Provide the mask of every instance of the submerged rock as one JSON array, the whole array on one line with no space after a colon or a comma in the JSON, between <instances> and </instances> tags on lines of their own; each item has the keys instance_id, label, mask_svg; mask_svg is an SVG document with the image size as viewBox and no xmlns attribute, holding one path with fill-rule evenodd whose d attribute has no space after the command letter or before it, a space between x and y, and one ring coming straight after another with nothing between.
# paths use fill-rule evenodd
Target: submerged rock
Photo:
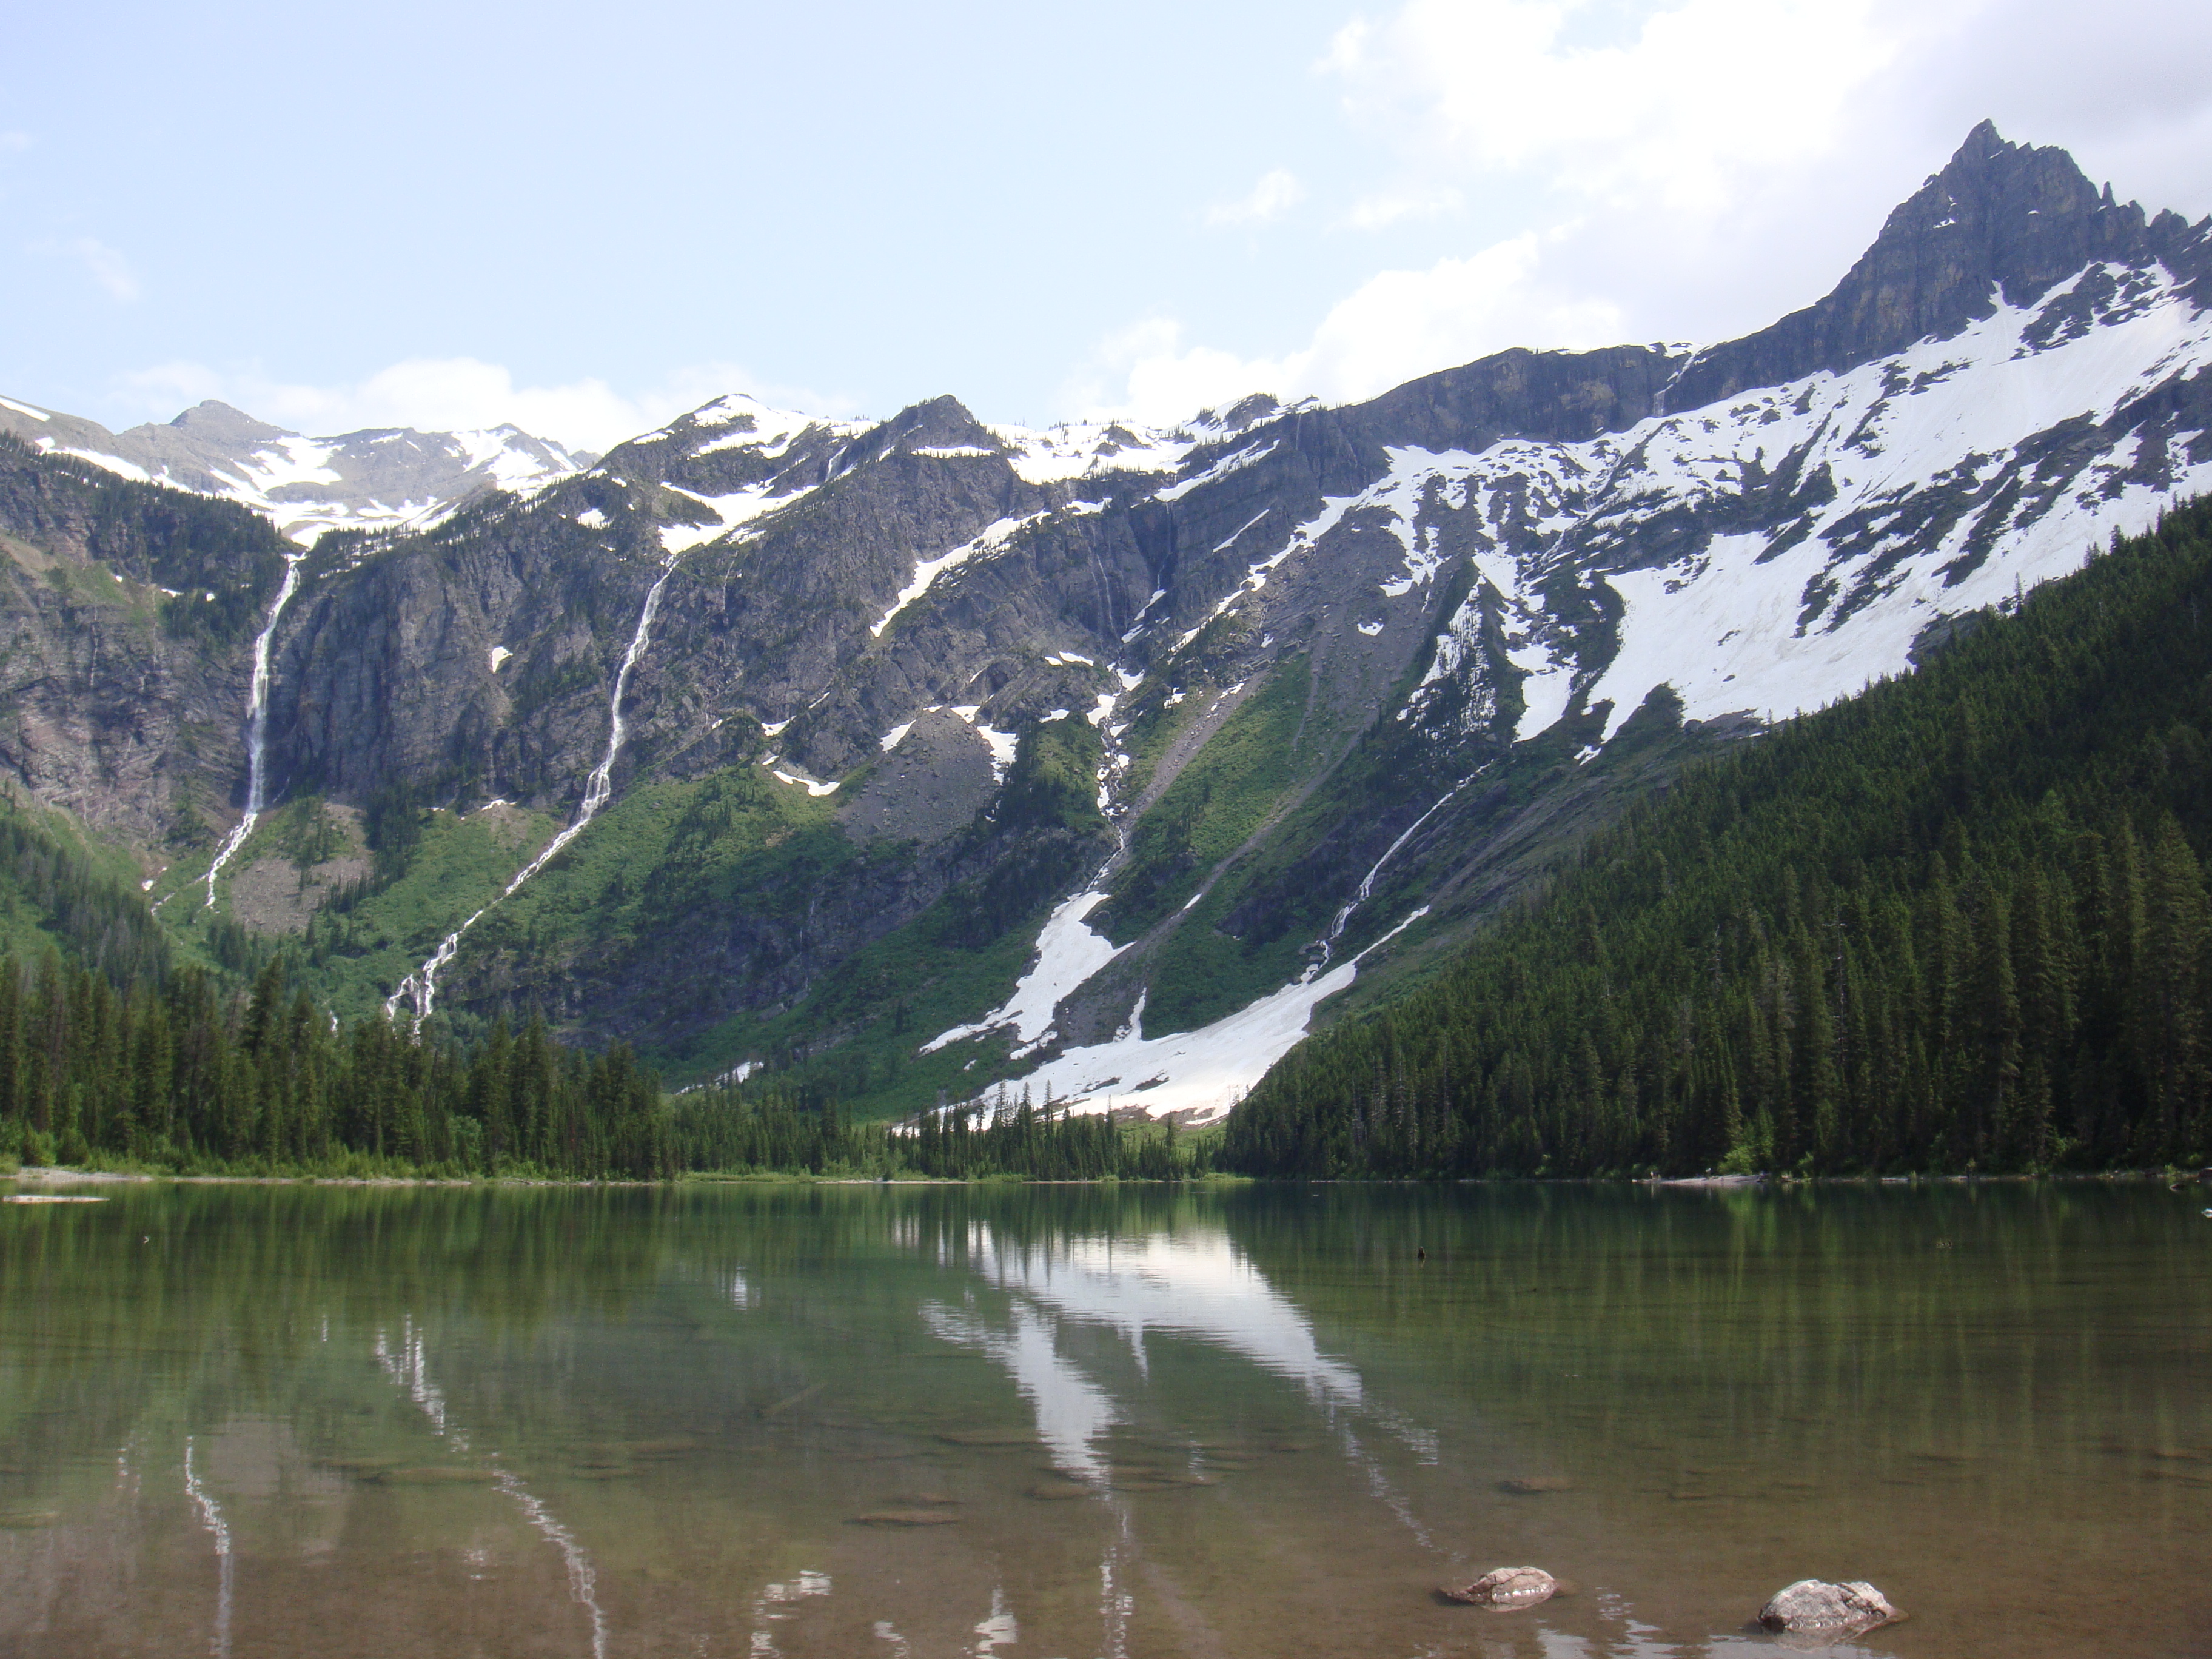
<instances>
[{"instance_id":1,"label":"submerged rock","mask_svg":"<svg viewBox=\"0 0 2212 1659\"><path fill-rule=\"evenodd\" d=\"M941 1508L924 1508L876 1510L854 1517L854 1524L889 1528L918 1528L957 1524L961 1519L960 1516Z\"/></svg>"},{"instance_id":2,"label":"submerged rock","mask_svg":"<svg viewBox=\"0 0 2212 1659\"><path fill-rule=\"evenodd\" d=\"M368 1478L383 1484L420 1486L478 1485L495 1483L499 1478L493 1470L444 1466L411 1468L389 1468Z\"/></svg>"},{"instance_id":3,"label":"submerged rock","mask_svg":"<svg viewBox=\"0 0 2212 1659\"><path fill-rule=\"evenodd\" d=\"M400 1465L401 1460L394 1458L333 1457L315 1459L317 1467L356 1479L372 1479ZM0 1473L14 1473L17 1471L0 1470Z\"/></svg>"},{"instance_id":4,"label":"submerged rock","mask_svg":"<svg viewBox=\"0 0 2212 1659\"><path fill-rule=\"evenodd\" d=\"M995 1449L1033 1446L1036 1444L1036 1436L1033 1431L1023 1429L981 1429L945 1431L938 1435L939 1439L951 1444L974 1449Z\"/></svg>"},{"instance_id":5,"label":"submerged rock","mask_svg":"<svg viewBox=\"0 0 2212 1659\"><path fill-rule=\"evenodd\" d=\"M1839 1584L1809 1578L1791 1584L1772 1597L1759 1611L1758 1621L1771 1632L1838 1639L1856 1636L1903 1617L1876 1587L1861 1580Z\"/></svg>"},{"instance_id":6,"label":"submerged rock","mask_svg":"<svg viewBox=\"0 0 2212 1659\"><path fill-rule=\"evenodd\" d=\"M1558 1581L1545 1571L1529 1565L1495 1569L1463 1587L1445 1587L1441 1593L1455 1601L1504 1611L1532 1607L1550 1599L1559 1589Z\"/></svg>"},{"instance_id":7,"label":"submerged rock","mask_svg":"<svg viewBox=\"0 0 2212 1659\"><path fill-rule=\"evenodd\" d=\"M683 1457L704 1449L704 1443L695 1437L674 1436L660 1439L645 1440L631 1443L627 1448L629 1456L641 1459L659 1460Z\"/></svg>"},{"instance_id":8,"label":"submerged rock","mask_svg":"<svg viewBox=\"0 0 2212 1659\"><path fill-rule=\"evenodd\" d=\"M1513 1495L1534 1495L1564 1492L1572 1490L1572 1482L1563 1477L1540 1476L1507 1479L1497 1482L1499 1491Z\"/></svg>"},{"instance_id":9,"label":"submerged rock","mask_svg":"<svg viewBox=\"0 0 2212 1659\"><path fill-rule=\"evenodd\" d=\"M1079 1481L1054 1480L1040 1483L1027 1489L1026 1495L1031 1498L1047 1501L1066 1501L1083 1498L1092 1495L1092 1488Z\"/></svg>"}]
</instances>

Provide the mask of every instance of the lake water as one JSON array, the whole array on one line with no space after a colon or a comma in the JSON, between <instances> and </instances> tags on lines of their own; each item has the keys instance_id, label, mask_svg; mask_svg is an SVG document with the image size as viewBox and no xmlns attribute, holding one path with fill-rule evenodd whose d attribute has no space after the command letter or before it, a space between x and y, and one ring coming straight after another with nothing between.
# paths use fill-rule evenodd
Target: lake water
<instances>
[{"instance_id":1,"label":"lake water","mask_svg":"<svg viewBox=\"0 0 2212 1659\"><path fill-rule=\"evenodd\" d=\"M91 1205L0 1205L0 1652L10 1656L1685 1656L1775 1650L1745 1626L1767 1595L1799 1577L1871 1579L1912 1616L1838 1653L2048 1656L2212 1654L2212 1191L2087 1184L1735 1191L1527 1188L386 1189L135 1185ZM1527 1563L1568 1579L1576 1593L1510 1614L1442 1602L1437 1585Z\"/></svg>"}]
</instances>

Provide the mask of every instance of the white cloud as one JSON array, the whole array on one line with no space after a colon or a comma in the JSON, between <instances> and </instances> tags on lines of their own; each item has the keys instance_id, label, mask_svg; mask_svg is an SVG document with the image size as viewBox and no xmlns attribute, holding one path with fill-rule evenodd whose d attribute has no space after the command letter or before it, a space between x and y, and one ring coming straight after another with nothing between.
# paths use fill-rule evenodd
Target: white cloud
<instances>
[{"instance_id":1,"label":"white cloud","mask_svg":"<svg viewBox=\"0 0 2212 1659\"><path fill-rule=\"evenodd\" d=\"M1169 425L1206 407L1222 407L1254 391L1285 391L1298 367L1292 360L1249 360L1217 348L1186 344L1182 324L1171 319L1156 317L1141 320L1100 341L1089 364L1062 389L1061 404L1085 416L1117 416Z\"/></svg>"},{"instance_id":2,"label":"white cloud","mask_svg":"<svg viewBox=\"0 0 2212 1659\"><path fill-rule=\"evenodd\" d=\"M1601 299L1574 296L1554 289L1541 272L1542 240L1531 231L1463 258L1445 258L1425 270L1384 270L1332 307L1304 348L1278 357L1248 358L1184 339L1181 325L1170 319L1149 319L1103 341L1095 356L1091 378L1072 389L1091 415L1116 414L1164 424L1259 390L1289 398L1314 395L1333 403L1371 396L1402 381L1512 344L1583 348L1618 339L1623 322L1618 307Z\"/></svg>"},{"instance_id":3,"label":"white cloud","mask_svg":"<svg viewBox=\"0 0 2212 1659\"><path fill-rule=\"evenodd\" d=\"M1466 200L1456 187L1431 185L1389 190L1364 196L1355 202L1346 220L1354 228L1370 231L1382 229L1408 221L1433 219L1463 212Z\"/></svg>"},{"instance_id":4,"label":"white cloud","mask_svg":"<svg viewBox=\"0 0 2212 1659\"><path fill-rule=\"evenodd\" d=\"M1354 21L1334 39L1326 68L1341 82L1349 113L1392 131L1402 147L1440 167L1485 174L1528 170L1553 186L1598 199L1661 199L1674 208L1712 209L1725 201L1743 173L1788 168L1832 145L1854 93L1889 65L1906 43L1892 17L1877 21L1875 0L1691 0L1648 11L1634 31L1606 40L1577 35L1592 8L1570 0L1412 0L1383 24Z\"/></svg>"},{"instance_id":5,"label":"white cloud","mask_svg":"<svg viewBox=\"0 0 2212 1659\"><path fill-rule=\"evenodd\" d=\"M140 285L122 254L98 240L88 236L64 240L46 240L33 245L33 252L45 255L70 258L81 264L94 284L119 303L130 303L140 298Z\"/></svg>"},{"instance_id":6,"label":"white cloud","mask_svg":"<svg viewBox=\"0 0 2212 1659\"><path fill-rule=\"evenodd\" d=\"M2212 8L2179 0L2113 0L2087 29L2075 0L1406 0L1340 30L1317 70L1339 88L1346 121L1377 146L1374 179L1352 182L1335 226L1382 233L1434 256L1363 278L1328 311L1304 342L1250 358L1224 351L1160 317L1106 341L1073 388L1090 408L1170 418L1249 389L1351 399L1508 346L1584 346L1622 340L1727 338L1759 327L1826 292L1875 236L1888 209L1911 193L1984 115L2014 141L2068 147L2094 179L2193 216L2212 206L2212 83L2197 67L2212 58ZM1446 239L1462 226L1479 252L1463 253Z\"/></svg>"},{"instance_id":7,"label":"white cloud","mask_svg":"<svg viewBox=\"0 0 2212 1659\"><path fill-rule=\"evenodd\" d=\"M1545 240L1535 232L1526 232L1463 258L1445 258L1422 270L1385 270L1334 306L1318 328L1308 352L1307 387L1327 399L1345 399L1372 395L1404 380L1514 343L1547 349L1589 347L1617 339L1624 325L1619 307L1603 298L1576 295L1556 288L1543 270Z\"/></svg>"},{"instance_id":8,"label":"white cloud","mask_svg":"<svg viewBox=\"0 0 2212 1659\"><path fill-rule=\"evenodd\" d=\"M748 391L765 401L821 412L842 412L842 401L791 388L765 387L734 365L710 364L678 370L654 388L628 395L594 377L555 386L517 386L510 371L500 365L465 358L408 360L388 366L351 385L317 386L277 381L255 370L222 370L188 362L161 365L125 377L129 398L151 415L214 397L265 421L319 435L382 427L410 427L424 430L467 430L507 425L574 447L601 452L732 391Z\"/></svg>"},{"instance_id":9,"label":"white cloud","mask_svg":"<svg viewBox=\"0 0 2212 1659\"><path fill-rule=\"evenodd\" d=\"M1305 199L1307 189L1293 173L1279 167L1264 174L1246 196L1232 203L1217 204L1206 210L1206 223L1217 226L1258 225L1275 220Z\"/></svg>"},{"instance_id":10,"label":"white cloud","mask_svg":"<svg viewBox=\"0 0 2212 1659\"><path fill-rule=\"evenodd\" d=\"M1146 418L1175 417L1248 390L1349 400L1508 346L1581 349L1631 337L1641 319L1638 288L1677 281L1669 262L1707 274L1730 210L1837 146L1852 98L1894 59L1899 37L1875 27L1875 0L1685 0L1656 8L1607 39L1590 36L1587 0L1411 0L1383 21L1357 20L1336 35L1322 70L1340 84L1347 118L1382 139L1394 179L1358 197L1341 222L1360 231L1492 217L1491 239L1476 252L1372 274L1331 307L1301 347L1249 361L1185 337L1174 323L1156 319L1108 340L1095 356L1092 380L1111 373L1119 386L1090 402ZM1520 207L1522 223L1494 224L1500 201ZM1265 195L1265 181L1235 212L1249 212Z\"/></svg>"}]
</instances>

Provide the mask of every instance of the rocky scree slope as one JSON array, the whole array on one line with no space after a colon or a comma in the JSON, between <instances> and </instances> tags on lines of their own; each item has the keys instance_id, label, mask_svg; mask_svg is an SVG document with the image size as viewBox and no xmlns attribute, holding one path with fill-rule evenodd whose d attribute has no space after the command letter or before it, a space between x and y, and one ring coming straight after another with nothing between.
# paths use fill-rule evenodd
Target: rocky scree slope
<instances>
[{"instance_id":1,"label":"rocky scree slope","mask_svg":"<svg viewBox=\"0 0 2212 1659\"><path fill-rule=\"evenodd\" d=\"M1985 125L1890 220L1832 295L1754 336L1715 347L1504 353L1344 408L1252 398L1172 430L997 428L945 398L877 424L815 421L728 398L530 491L483 495L425 531L324 536L272 642L270 773L280 794L356 805L401 787L455 835L485 811L571 820L603 763L607 803L585 834L457 940L438 1006L459 1024L541 1006L581 1038L633 1037L684 1077L768 1067L878 1110L967 1097L1007 1076L1080 1102L1215 1114L1296 1037L1324 997L1404 981L1692 755L1905 669L1956 629L2212 479L2207 230L2100 192L2062 152L2010 144ZM424 868L374 928L356 917L306 941L320 969L361 977L429 951L500 890Z\"/></svg>"}]
</instances>

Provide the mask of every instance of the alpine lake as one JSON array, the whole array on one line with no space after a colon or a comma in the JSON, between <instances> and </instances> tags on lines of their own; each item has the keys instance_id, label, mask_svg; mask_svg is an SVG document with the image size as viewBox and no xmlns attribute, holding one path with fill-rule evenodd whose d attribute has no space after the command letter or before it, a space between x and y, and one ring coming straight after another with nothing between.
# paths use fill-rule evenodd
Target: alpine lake
<instances>
[{"instance_id":1,"label":"alpine lake","mask_svg":"<svg viewBox=\"0 0 2212 1659\"><path fill-rule=\"evenodd\" d=\"M0 1192L99 1200L0 1205L0 1652L10 1656L839 1656L841 1659L1151 1659L1151 1656L1708 1656L1778 1651L1753 1615L1794 1579L1871 1580L1909 1617L1828 1650L1903 1656L2212 1654L2212 1188L2143 1181L1717 1188L1583 1186L684 1186L581 1188L7 1183ZM1454 1604L1438 1588L1526 1564L1564 1580L1560 1595L1515 1613Z\"/></svg>"}]
</instances>

